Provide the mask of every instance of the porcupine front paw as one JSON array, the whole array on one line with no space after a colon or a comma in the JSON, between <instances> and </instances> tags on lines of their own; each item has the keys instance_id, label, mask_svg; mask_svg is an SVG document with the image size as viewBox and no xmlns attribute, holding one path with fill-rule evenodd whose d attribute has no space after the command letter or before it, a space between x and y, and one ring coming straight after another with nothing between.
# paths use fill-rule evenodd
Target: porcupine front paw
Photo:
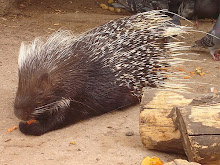
<instances>
[{"instance_id":1,"label":"porcupine front paw","mask_svg":"<svg viewBox=\"0 0 220 165\"><path fill-rule=\"evenodd\" d=\"M27 135L30 135L39 136L47 132L50 132L48 131L50 130L46 129L45 124L39 123L41 122L37 122L30 124L29 124L26 122L20 122L19 124L19 128L21 132Z\"/></svg>"},{"instance_id":2,"label":"porcupine front paw","mask_svg":"<svg viewBox=\"0 0 220 165\"><path fill-rule=\"evenodd\" d=\"M58 117L54 117L54 115L52 118L48 118L43 120L36 119L38 120L30 120L26 122L20 122L19 124L19 128L21 132L27 135L30 135L39 136L43 134L54 130L59 129L68 125L68 122L65 122L65 118L63 117L62 119Z\"/></svg>"}]
</instances>

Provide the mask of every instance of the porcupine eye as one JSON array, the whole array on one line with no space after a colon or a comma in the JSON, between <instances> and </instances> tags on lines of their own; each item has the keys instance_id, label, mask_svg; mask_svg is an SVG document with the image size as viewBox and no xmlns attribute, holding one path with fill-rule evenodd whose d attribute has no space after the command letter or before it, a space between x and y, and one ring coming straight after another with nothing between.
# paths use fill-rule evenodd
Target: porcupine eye
<instances>
[{"instance_id":1,"label":"porcupine eye","mask_svg":"<svg viewBox=\"0 0 220 165\"><path fill-rule=\"evenodd\" d=\"M48 73L44 73L40 76L40 80L43 85L44 83L47 84L49 83L49 77Z\"/></svg>"},{"instance_id":2,"label":"porcupine eye","mask_svg":"<svg viewBox=\"0 0 220 165\"><path fill-rule=\"evenodd\" d=\"M49 77L48 73L44 73L40 76L38 84L38 95L40 96L44 94L45 88L46 90L49 86L50 88Z\"/></svg>"},{"instance_id":3,"label":"porcupine eye","mask_svg":"<svg viewBox=\"0 0 220 165\"><path fill-rule=\"evenodd\" d=\"M44 92L41 90L39 90L38 93L39 96L43 96Z\"/></svg>"}]
</instances>

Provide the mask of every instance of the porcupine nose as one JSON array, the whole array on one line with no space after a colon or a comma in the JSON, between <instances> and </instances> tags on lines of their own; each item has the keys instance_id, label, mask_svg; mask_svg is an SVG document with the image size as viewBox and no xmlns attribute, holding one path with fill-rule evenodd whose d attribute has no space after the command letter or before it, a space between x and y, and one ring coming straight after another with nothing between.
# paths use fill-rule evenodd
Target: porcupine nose
<instances>
[{"instance_id":1,"label":"porcupine nose","mask_svg":"<svg viewBox=\"0 0 220 165\"><path fill-rule=\"evenodd\" d=\"M31 105L29 104L33 105L33 103L31 104L31 101L32 99L28 97L26 97L23 95L19 95L17 94L15 98L14 107L14 113L15 115L18 119L26 121L26 120L30 120L32 116L33 108L35 107L29 106Z\"/></svg>"},{"instance_id":2,"label":"porcupine nose","mask_svg":"<svg viewBox=\"0 0 220 165\"><path fill-rule=\"evenodd\" d=\"M18 119L26 121L31 119L30 111L28 110L26 110L18 108L14 108L14 113L15 115Z\"/></svg>"}]
</instances>

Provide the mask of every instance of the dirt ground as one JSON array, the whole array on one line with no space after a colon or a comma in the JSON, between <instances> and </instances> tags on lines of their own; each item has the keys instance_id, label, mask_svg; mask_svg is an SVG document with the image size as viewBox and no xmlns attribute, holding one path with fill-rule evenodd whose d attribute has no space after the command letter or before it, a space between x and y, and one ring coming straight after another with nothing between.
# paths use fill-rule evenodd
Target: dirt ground
<instances>
[{"instance_id":1,"label":"dirt ground","mask_svg":"<svg viewBox=\"0 0 220 165\"><path fill-rule=\"evenodd\" d=\"M13 102L15 95L17 84L17 61L19 48L22 41L30 41L36 37L49 34L60 28L72 30L75 33L80 33L104 23L110 20L130 14L126 12L118 13L100 9L98 3L107 2L103 0L94 1L96 0L54 0L36 1L30 0L21 2L19 9L12 14L0 18L0 91L1 95L0 100L0 164L4 165L45 164L98 165L139 165L142 159L146 156L158 156L165 162L170 161L176 158L185 158L184 156L157 152L145 149L140 140L139 133L139 111L138 106L129 108L123 111L118 112L114 112L90 119L62 129L48 133L39 137L26 136L17 130L8 133L8 128L18 125L19 120L13 115ZM185 63L182 68L186 71L190 72L195 70L195 68L200 66L206 74L204 76L194 75L188 81L195 81L192 86L194 92L199 94L210 93L210 88L213 87L218 91L220 90L218 84L220 77L220 69L219 62L213 61L207 50L198 50L191 50L201 54L198 56L186 56L186 58L193 60ZM192 45L194 41L204 35L200 33L193 33L184 39L188 44ZM201 22L199 30L209 31L213 24L209 19ZM129 131L134 131L134 136L128 136L124 134ZM73 141L75 145L69 143Z\"/></svg>"}]
</instances>

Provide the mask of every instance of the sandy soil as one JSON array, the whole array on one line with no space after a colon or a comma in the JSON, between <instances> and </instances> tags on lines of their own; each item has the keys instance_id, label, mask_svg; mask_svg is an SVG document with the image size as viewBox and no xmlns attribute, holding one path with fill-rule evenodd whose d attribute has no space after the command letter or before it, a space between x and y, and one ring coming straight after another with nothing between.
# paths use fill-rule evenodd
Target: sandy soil
<instances>
[{"instance_id":1,"label":"sandy soil","mask_svg":"<svg viewBox=\"0 0 220 165\"><path fill-rule=\"evenodd\" d=\"M101 9L95 0L63 0L62 2L57 0L37 1L22 1L16 15L11 15L0 18L0 94L1 92L0 102L0 164L20 165L21 164L60 164L83 165L87 164L94 165L132 165L139 164L144 156L158 156L165 162L185 156L156 152L145 149L141 143L139 135L139 113L138 106L129 108L123 111L111 113L72 125L66 128L45 134L39 137L26 136L16 130L8 134L7 129L17 125L19 121L13 114L13 102L15 95L17 84L17 61L18 53L21 41L29 41L38 36L46 35L60 28L72 30L75 33L80 33L111 20L126 15L130 15L127 12L119 13L112 12ZM212 60L207 50L200 51L194 50L193 52L202 53L198 56L187 56L186 58L196 60L193 62L186 62L182 69L189 71L194 71L196 67L201 66L206 74L203 76L196 75L188 80L198 82L192 86L195 93L210 93L210 87L214 87L219 91L217 84L220 78L219 68L219 63ZM208 31L213 26L211 21L204 20L198 30ZM203 34L196 34L188 35L184 40L190 45ZM124 134L128 131L134 131L134 136L128 136ZM99 3L107 2L103 0L98 0ZM75 145L69 143L73 141Z\"/></svg>"}]
</instances>

